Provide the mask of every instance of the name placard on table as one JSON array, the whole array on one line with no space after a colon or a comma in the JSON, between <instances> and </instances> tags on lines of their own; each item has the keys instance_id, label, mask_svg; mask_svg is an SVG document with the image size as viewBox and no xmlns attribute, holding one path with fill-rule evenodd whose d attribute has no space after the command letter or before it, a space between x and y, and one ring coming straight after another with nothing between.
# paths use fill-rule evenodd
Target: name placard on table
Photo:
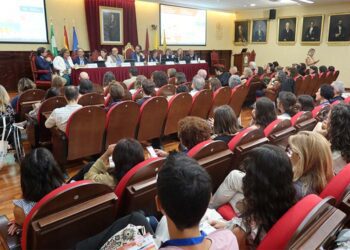
<instances>
[{"instance_id":1,"label":"name placard on table","mask_svg":"<svg viewBox=\"0 0 350 250\"><path fill-rule=\"evenodd\" d=\"M181 64L186 64L186 61L184 60L182 60L177 63Z\"/></svg>"},{"instance_id":2,"label":"name placard on table","mask_svg":"<svg viewBox=\"0 0 350 250\"><path fill-rule=\"evenodd\" d=\"M120 64L122 65L120 66L125 67L131 67L131 63L129 62L124 62Z\"/></svg>"},{"instance_id":3,"label":"name placard on table","mask_svg":"<svg viewBox=\"0 0 350 250\"><path fill-rule=\"evenodd\" d=\"M168 65L175 65L175 62L173 61L166 61L165 64Z\"/></svg>"},{"instance_id":4,"label":"name placard on table","mask_svg":"<svg viewBox=\"0 0 350 250\"><path fill-rule=\"evenodd\" d=\"M135 62L135 64L133 65L138 66L144 66L145 65L144 62Z\"/></svg>"},{"instance_id":5,"label":"name placard on table","mask_svg":"<svg viewBox=\"0 0 350 250\"><path fill-rule=\"evenodd\" d=\"M148 64L146 65L151 66L156 66L157 64L157 62L148 62Z\"/></svg>"}]
</instances>

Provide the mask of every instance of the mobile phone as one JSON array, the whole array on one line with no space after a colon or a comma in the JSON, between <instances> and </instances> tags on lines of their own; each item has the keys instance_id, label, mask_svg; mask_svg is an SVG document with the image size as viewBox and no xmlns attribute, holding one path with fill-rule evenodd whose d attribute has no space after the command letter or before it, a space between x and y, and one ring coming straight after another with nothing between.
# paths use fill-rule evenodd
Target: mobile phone
<instances>
[{"instance_id":1,"label":"mobile phone","mask_svg":"<svg viewBox=\"0 0 350 250\"><path fill-rule=\"evenodd\" d=\"M115 166L114 162L113 161L112 156L110 156L109 159L109 164L110 168L114 168Z\"/></svg>"},{"instance_id":2,"label":"mobile phone","mask_svg":"<svg viewBox=\"0 0 350 250\"><path fill-rule=\"evenodd\" d=\"M157 157L157 155L153 147L151 146L147 146L146 148L149 153L151 157Z\"/></svg>"}]
</instances>

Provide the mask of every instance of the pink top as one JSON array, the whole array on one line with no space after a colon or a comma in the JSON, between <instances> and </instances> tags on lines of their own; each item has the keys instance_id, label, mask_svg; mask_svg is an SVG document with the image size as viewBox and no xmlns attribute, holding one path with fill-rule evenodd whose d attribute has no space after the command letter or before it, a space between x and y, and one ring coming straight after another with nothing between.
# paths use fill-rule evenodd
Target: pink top
<instances>
[{"instance_id":1,"label":"pink top","mask_svg":"<svg viewBox=\"0 0 350 250\"><path fill-rule=\"evenodd\" d=\"M222 229L224 230L217 230L206 237L207 239L211 240L212 243L209 250L239 250L237 240L234 234L230 231L226 229ZM173 246L168 246L164 248L160 248L159 250L163 249L170 250L177 250L181 249L181 248Z\"/></svg>"}]
</instances>

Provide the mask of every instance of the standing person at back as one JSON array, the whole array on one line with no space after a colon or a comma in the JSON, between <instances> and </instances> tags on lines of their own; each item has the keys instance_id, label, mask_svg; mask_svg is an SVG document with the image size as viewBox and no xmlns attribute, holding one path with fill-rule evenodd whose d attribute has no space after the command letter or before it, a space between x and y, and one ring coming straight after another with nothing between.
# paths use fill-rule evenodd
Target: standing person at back
<instances>
[{"instance_id":1,"label":"standing person at back","mask_svg":"<svg viewBox=\"0 0 350 250\"><path fill-rule=\"evenodd\" d=\"M54 109L53 111L45 123L46 128L51 128L55 126L57 126L61 131L66 132L66 129L67 123L72 113L83 107L77 103L79 94L77 87L73 86L67 86L69 87L65 87L65 90L64 95L66 99L68 104L64 107Z\"/></svg>"}]
</instances>

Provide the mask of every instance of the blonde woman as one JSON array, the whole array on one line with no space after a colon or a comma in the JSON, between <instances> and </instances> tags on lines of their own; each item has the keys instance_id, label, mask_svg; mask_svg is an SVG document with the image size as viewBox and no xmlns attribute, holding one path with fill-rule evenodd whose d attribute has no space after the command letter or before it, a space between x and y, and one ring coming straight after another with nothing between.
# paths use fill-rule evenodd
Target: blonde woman
<instances>
[{"instance_id":1,"label":"blonde woman","mask_svg":"<svg viewBox=\"0 0 350 250\"><path fill-rule=\"evenodd\" d=\"M300 199L305 196L312 193L319 194L333 177L332 156L330 145L326 138L315 132L303 131L290 137L289 140L290 151L289 151L293 168L294 177L293 178L297 198Z\"/></svg>"},{"instance_id":2,"label":"blonde woman","mask_svg":"<svg viewBox=\"0 0 350 250\"><path fill-rule=\"evenodd\" d=\"M36 87L35 83L30 79L25 77L22 77L18 82L17 89L18 87L18 95L14 97L11 101L11 105L14 110L16 110L18 100L20 95L27 90L31 89L35 89Z\"/></svg>"},{"instance_id":3,"label":"blonde woman","mask_svg":"<svg viewBox=\"0 0 350 250\"><path fill-rule=\"evenodd\" d=\"M0 111L1 119L4 115L5 116L7 124L11 124L15 122L15 113L13 109L10 104L10 98L5 88L1 85L0 86ZM2 121L0 121L1 127L2 125Z\"/></svg>"}]
</instances>

